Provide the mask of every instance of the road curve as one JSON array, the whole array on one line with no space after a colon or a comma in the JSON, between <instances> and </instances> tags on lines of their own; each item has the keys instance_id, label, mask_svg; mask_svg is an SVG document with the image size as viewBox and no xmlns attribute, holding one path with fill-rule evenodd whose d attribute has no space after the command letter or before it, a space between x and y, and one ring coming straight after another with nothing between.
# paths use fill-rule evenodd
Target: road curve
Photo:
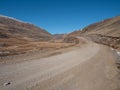
<instances>
[{"instance_id":1,"label":"road curve","mask_svg":"<svg viewBox=\"0 0 120 90\"><path fill-rule=\"evenodd\" d=\"M116 82L116 77L115 79L116 73L115 68L113 64L114 64L114 58L109 48L104 46L99 45L91 42L88 43L75 50L73 50L68 52L53 56L45 58L18 63L12 64L1 64L0 67L0 90L113 90L117 89ZM7 83L10 82L9 86L4 84Z\"/></svg>"}]
</instances>

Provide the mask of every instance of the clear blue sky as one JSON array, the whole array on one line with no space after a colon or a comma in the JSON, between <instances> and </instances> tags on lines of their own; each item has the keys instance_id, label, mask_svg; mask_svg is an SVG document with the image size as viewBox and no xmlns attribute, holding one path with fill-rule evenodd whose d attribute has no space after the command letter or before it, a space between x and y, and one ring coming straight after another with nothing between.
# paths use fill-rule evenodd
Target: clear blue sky
<instances>
[{"instance_id":1,"label":"clear blue sky","mask_svg":"<svg viewBox=\"0 0 120 90\"><path fill-rule=\"evenodd\" d=\"M120 15L120 0L0 0L0 14L16 18L23 21L32 23L40 27L45 29L51 33L53 34L58 33L67 33L76 30L81 29L86 26L95 22L101 21L101 20L119 15Z\"/></svg>"}]
</instances>

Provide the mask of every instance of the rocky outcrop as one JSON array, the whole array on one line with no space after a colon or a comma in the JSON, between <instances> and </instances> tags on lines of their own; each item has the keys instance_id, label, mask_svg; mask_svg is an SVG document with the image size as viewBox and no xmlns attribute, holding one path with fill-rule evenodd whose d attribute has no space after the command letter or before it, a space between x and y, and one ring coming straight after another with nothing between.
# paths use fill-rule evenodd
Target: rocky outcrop
<instances>
[{"instance_id":1,"label":"rocky outcrop","mask_svg":"<svg viewBox=\"0 0 120 90\"><path fill-rule=\"evenodd\" d=\"M107 45L113 48L118 49L120 50L120 37L115 37L109 36L98 34L94 34L92 35L93 34L85 36L87 38L97 43L98 43L102 44Z\"/></svg>"}]
</instances>

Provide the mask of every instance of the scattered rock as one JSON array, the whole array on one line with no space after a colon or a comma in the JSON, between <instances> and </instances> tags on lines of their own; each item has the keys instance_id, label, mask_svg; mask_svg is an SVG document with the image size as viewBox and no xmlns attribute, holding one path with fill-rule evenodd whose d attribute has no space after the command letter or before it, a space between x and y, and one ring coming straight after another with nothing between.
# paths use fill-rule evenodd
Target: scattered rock
<instances>
[{"instance_id":1,"label":"scattered rock","mask_svg":"<svg viewBox=\"0 0 120 90\"><path fill-rule=\"evenodd\" d=\"M2 85L6 86L12 84L10 83L12 82L7 82Z\"/></svg>"},{"instance_id":2,"label":"scattered rock","mask_svg":"<svg viewBox=\"0 0 120 90\"><path fill-rule=\"evenodd\" d=\"M120 52L117 51L117 53L120 57Z\"/></svg>"}]
</instances>

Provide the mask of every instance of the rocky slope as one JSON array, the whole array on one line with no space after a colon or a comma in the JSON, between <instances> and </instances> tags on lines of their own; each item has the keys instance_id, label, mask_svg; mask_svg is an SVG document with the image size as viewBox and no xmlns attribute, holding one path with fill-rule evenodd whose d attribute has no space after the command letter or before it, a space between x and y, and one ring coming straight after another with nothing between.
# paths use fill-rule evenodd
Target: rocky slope
<instances>
[{"instance_id":1,"label":"rocky slope","mask_svg":"<svg viewBox=\"0 0 120 90\"><path fill-rule=\"evenodd\" d=\"M16 20L16 19L5 16L0 16L0 59L2 59L2 61L5 57L5 60L7 55L9 59L9 56L24 54L29 55L29 53L39 52L39 50L41 54L42 53L44 52L45 54L50 51L73 46L74 45L70 43L63 43L61 39L60 38L64 35L60 34L62 35L56 34L58 35L52 35L48 32L47 31L36 26L32 24L26 23L19 20ZM55 39L58 42L56 43L55 44ZM58 41L59 39L59 43ZM54 42L51 42L52 41Z\"/></svg>"},{"instance_id":2,"label":"rocky slope","mask_svg":"<svg viewBox=\"0 0 120 90\"><path fill-rule=\"evenodd\" d=\"M23 39L33 41L46 41L48 40L53 36L45 30L38 27L32 24L26 23L23 22L9 17L4 16L0 16L0 39L3 38L8 38L12 37L11 38L13 37L19 39Z\"/></svg>"},{"instance_id":3,"label":"rocky slope","mask_svg":"<svg viewBox=\"0 0 120 90\"><path fill-rule=\"evenodd\" d=\"M120 37L120 16L118 16L116 17L110 18L97 23L92 24L87 27L84 28L81 33L85 34L83 35L94 34L99 34L107 36L118 37Z\"/></svg>"},{"instance_id":4,"label":"rocky slope","mask_svg":"<svg viewBox=\"0 0 120 90\"><path fill-rule=\"evenodd\" d=\"M11 54L21 53L32 50L37 46L35 45L39 45L40 44L35 44L34 46L34 43L38 42L38 43L42 41L42 42L49 41L52 37L52 35L45 30L38 27L32 24L26 23L12 18L5 16L0 16L0 56L8 55L8 53Z\"/></svg>"},{"instance_id":5,"label":"rocky slope","mask_svg":"<svg viewBox=\"0 0 120 90\"><path fill-rule=\"evenodd\" d=\"M71 38L75 37L74 38L78 36L82 36L86 37L91 40L95 41L95 42L107 45L117 49L120 50L120 16L118 16L116 17L110 18L97 23L92 24L86 27L82 30L80 30L73 32L69 34L68 35L65 39L65 40L67 39L69 41L68 39Z\"/></svg>"}]
</instances>

